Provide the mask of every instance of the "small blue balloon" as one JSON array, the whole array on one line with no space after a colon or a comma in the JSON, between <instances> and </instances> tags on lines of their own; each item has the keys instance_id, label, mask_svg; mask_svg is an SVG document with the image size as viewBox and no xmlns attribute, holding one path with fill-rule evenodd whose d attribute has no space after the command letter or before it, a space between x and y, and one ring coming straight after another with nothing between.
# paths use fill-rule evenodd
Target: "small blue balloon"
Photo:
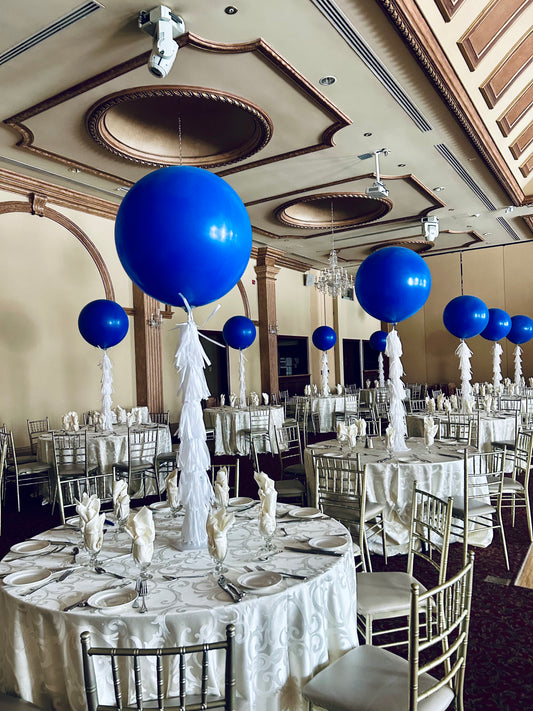
<instances>
[{"instance_id":1,"label":"small blue balloon","mask_svg":"<svg viewBox=\"0 0 533 711\"><path fill-rule=\"evenodd\" d=\"M443 321L446 328L453 335L459 338L464 339L472 337L481 333L487 325L489 318L488 308L482 300L477 297L468 295L462 295L451 300L446 306L443 313Z\"/></svg>"},{"instance_id":2,"label":"small blue balloon","mask_svg":"<svg viewBox=\"0 0 533 711\"><path fill-rule=\"evenodd\" d=\"M511 318L509 314L503 310L498 308L492 308L488 310L489 312L489 317L487 325L480 335L487 340L492 341L498 341L506 337L510 330L512 325Z\"/></svg>"},{"instance_id":3,"label":"small blue balloon","mask_svg":"<svg viewBox=\"0 0 533 711\"><path fill-rule=\"evenodd\" d=\"M337 340L337 336L333 328L324 325L316 328L312 335L312 341L314 346L319 350L326 351L335 346Z\"/></svg>"},{"instance_id":4,"label":"small blue balloon","mask_svg":"<svg viewBox=\"0 0 533 711\"><path fill-rule=\"evenodd\" d=\"M240 350L246 349L254 342L256 335L256 328L252 320L243 316L234 316L227 320L223 328L223 337L227 345L232 348Z\"/></svg>"},{"instance_id":5,"label":"small blue balloon","mask_svg":"<svg viewBox=\"0 0 533 711\"><path fill-rule=\"evenodd\" d=\"M379 330L372 333L369 340L370 346L375 350L381 352L385 351L386 346L387 332Z\"/></svg>"},{"instance_id":6,"label":"small blue balloon","mask_svg":"<svg viewBox=\"0 0 533 711\"><path fill-rule=\"evenodd\" d=\"M523 315L516 315L511 318L512 324L510 331L507 335L507 339L514 344L519 345L527 342L533 338L533 320L527 316Z\"/></svg>"},{"instance_id":7,"label":"small blue balloon","mask_svg":"<svg viewBox=\"0 0 533 711\"><path fill-rule=\"evenodd\" d=\"M365 259L359 267L355 278L355 291L361 307L369 314L375 318L388 323L397 323L408 318L421 309L427 300L431 287L431 276L429 268L421 257L410 249L401 247L386 247L375 252Z\"/></svg>"},{"instance_id":8,"label":"small blue balloon","mask_svg":"<svg viewBox=\"0 0 533 711\"><path fill-rule=\"evenodd\" d=\"M104 349L114 346L123 340L129 330L129 322L127 313L119 304L111 300L99 299L88 303L81 311L78 318L78 328L83 338L92 345Z\"/></svg>"},{"instance_id":9,"label":"small blue balloon","mask_svg":"<svg viewBox=\"0 0 533 711\"><path fill-rule=\"evenodd\" d=\"M119 208L115 225L115 242L119 258L127 274L142 291L161 302L177 306L183 306L182 294L191 306L200 306L211 302L225 295L238 283L249 261L252 245L252 234L249 216L239 196L227 182L206 170L189 166L170 166L150 173L142 178L128 191Z\"/></svg>"}]
</instances>

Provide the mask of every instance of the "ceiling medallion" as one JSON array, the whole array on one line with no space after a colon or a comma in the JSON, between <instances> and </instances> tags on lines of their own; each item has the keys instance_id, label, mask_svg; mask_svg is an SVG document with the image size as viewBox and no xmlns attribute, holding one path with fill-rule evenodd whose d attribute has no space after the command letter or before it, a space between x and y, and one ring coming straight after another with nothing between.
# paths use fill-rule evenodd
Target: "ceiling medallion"
<instances>
[{"instance_id":1,"label":"ceiling medallion","mask_svg":"<svg viewBox=\"0 0 533 711\"><path fill-rule=\"evenodd\" d=\"M387 214L393 207L392 201L384 196L377 197L369 196L364 193L356 192L343 193L337 192L310 195L293 200L278 207L275 212L276 218L285 225L298 228L317 229L331 226L331 207L332 201L334 206L334 217L333 228L343 228L363 224L377 220Z\"/></svg>"},{"instance_id":2,"label":"ceiling medallion","mask_svg":"<svg viewBox=\"0 0 533 711\"><path fill-rule=\"evenodd\" d=\"M386 247L395 246L405 247L419 253L421 252L425 252L433 248L435 242L429 242L425 240L407 239L400 239L398 240L386 241L372 247L369 251L372 253Z\"/></svg>"},{"instance_id":3,"label":"ceiling medallion","mask_svg":"<svg viewBox=\"0 0 533 711\"><path fill-rule=\"evenodd\" d=\"M263 149L272 136L272 123L268 115L255 105L240 97L216 90L193 87L168 86L162 87L146 86L115 93L102 99L88 111L86 121L87 129L95 142L118 157L142 165L160 167L183 164L207 168L223 166L245 159ZM181 142L178 135L178 126L181 121Z\"/></svg>"}]
</instances>

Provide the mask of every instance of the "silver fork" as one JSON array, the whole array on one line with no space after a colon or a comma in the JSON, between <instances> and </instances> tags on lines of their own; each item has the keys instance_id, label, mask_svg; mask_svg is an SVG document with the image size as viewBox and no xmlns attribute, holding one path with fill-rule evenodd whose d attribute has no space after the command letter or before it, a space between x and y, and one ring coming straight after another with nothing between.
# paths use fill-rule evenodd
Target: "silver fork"
<instances>
[{"instance_id":1,"label":"silver fork","mask_svg":"<svg viewBox=\"0 0 533 711\"><path fill-rule=\"evenodd\" d=\"M144 613L148 611L145 598L147 594L148 590L148 585L147 580L140 580L140 587L139 594L141 598L142 602L141 607L139 611L140 613Z\"/></svg>"},{"instance_id":2,"label":"silver fork","mask_svg":"<svg viewBox=\"0 0 533 711\"><path fill-rule=\"evenodd\" d=\"M137 596L133 602L132 605L133 608L138 608L139 606L139 598L140 592L141 580L139 577L136 581L135 585L135 589L137 594Z\"/></svg>"}]
</instances>

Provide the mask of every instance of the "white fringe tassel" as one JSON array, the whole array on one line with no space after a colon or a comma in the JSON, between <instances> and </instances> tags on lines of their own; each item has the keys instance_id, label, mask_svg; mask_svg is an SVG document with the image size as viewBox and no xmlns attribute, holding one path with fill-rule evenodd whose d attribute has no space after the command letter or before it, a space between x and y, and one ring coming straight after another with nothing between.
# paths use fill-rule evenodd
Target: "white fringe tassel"
<instances>
[{"instance_id":1,"label":"white fringe tassel","mask_svg":"<svg viewBox=\"0 0 533 711\"><path fill-rule=\"evenodd\" d=\"M321 391L323 396L326 396L330 394L329 385L329 375L328 356L327 351L323 351L321 359Z\"/></svg>"},{"instance_id":2,"label":"white fringe tassel","mask_svg":"<svg viewBox=\"0 0 533 711\"><path fill-rule=\"evenodd\" d=\"M239 404L241 408L246 408L246 398L245 375L245 358L243 350L239 350L239 379L240 387Z\"/></svg>"},{"instance_id":3,"label":"white fringe tassel","mask_svg":"<svg viewBox=\"0 0 533 711\"><path fill-rule=\"evenodd\" d=\"M494 342L492 351L493 353L493 385L495 390L498 391L501 385L502 380L501 367L501 356L503 352L502 346L498 342Z\"/></svg>"},{"instance_id":4,"label":"white fringe tassel","mask_svg":"<svg viewBox=\"0 0 533 711\"><path fill-rule=\"evenodd\" d=\"M109 431L113 430L112 421L112 414L111 410L112 406L113 377L112 372L112 364L106 350L103 350L103 355L99 366L102 370L101 388L102 404L102 411L104 419L104 430Z\"/></svg>"},{"instance_id":5,"label":"white fringe tassel","mask_svg":"<svg viewBox=\"0 0 533 711\"><path fill-rule=\"evenodd\" d=\"M472 375L470 360L472 352L462 338L460 343L455 352L455 353L459 358L459 368L461 375L462 405L462 412L467 412L467 401L472 405L472 389L470 380Z\"/></svg>"},{"instance_id":6,"label":"white fringe tassel","mask_svg":"<svg viewBox=\"0 0 533 711\"><path fill-rule=\"evenodd\" d=\"M384 354L380 351L378 355L378 364L379 382L379 386L381 387L385 387L384 368L383 355Z\"/></svg>"},{"instance_id":7,"label":"white fringe tassel","mask_svg":"<svg viewBox=\"0 0 533 711\"><path fill-rule=\"evenodd\" d=\"M522 350L518 344L516 344L514 352L514 364L515 368L514 375L514 383L519 386L521 383L522 370L521 361L521 356Z\"/></svg>"},{"instance_id":8,"label":"white fringe tassel","mask_svg":"<svg viewBox=\"0 0 533 711\"><path fill-rule=\"evenodd\" d=\"M177 467L181 471L178 489L179 500L185 511L180 544L181 549L207 548L206 520L214 494L207 471L210 467L210 455L206 442L206 435L201 404L201 400L210 396L203 368L210 363L200 342L198 331L189 306L185 301L188 313L187 323L178 325L180 337L178 348L175 355L175 363L179 378L178 398L183 402L179 427L180 446Z\"/></svg>"},{"instance_id":9,"label":"white fringe tassel","mask_svg":"<svg viewBox=\"0 0 533 711\"><path fill-rule=\"evenodd\" d=\"M393 448L395 452L410 451L404 442L407 435L406 413L403 401L405 397L405 392L403 383L400 378L404 373L401 358L403 352L401 342L397 331L394 329L387 334L385 354L389 357L389 401L390 405L389 418L390 425L393 429Z\"/></svg>"}]
</instances>

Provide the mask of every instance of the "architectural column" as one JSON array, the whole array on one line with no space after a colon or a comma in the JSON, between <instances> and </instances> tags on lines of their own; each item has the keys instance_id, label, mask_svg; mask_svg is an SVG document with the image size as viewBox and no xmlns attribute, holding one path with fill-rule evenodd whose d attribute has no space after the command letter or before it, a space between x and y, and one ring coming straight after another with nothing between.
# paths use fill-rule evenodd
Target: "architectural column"
<instances>
[{"instance_id":1,"label":"architectural column","mask_svg":"<svg viewBox=\"0 0 533 711\"><path fill-rule=\"evenodd\" d=\"M153 314L159 320L160 310L160 303L140 290L134 283L133 285L134 329L136 376L137 404L143 406L147 406L150 412L163 412L162 347L161 349L161 327L149 326Z\"/></svg>"},{"instance_id":2,"label":"architectural column","mask_svg":"<svg viewBox=\"0 0 533 711\"><path fill-rule=\"evenodd\" d=\"M276 298L276 290L275 285L276 277L280 270L275 264L277 253L266 247L258 248L255 270L257 277L260 359L261 369L261 388L263 393L279 393L278 364L277 333Z\"/></svg>"}]
</instances>

